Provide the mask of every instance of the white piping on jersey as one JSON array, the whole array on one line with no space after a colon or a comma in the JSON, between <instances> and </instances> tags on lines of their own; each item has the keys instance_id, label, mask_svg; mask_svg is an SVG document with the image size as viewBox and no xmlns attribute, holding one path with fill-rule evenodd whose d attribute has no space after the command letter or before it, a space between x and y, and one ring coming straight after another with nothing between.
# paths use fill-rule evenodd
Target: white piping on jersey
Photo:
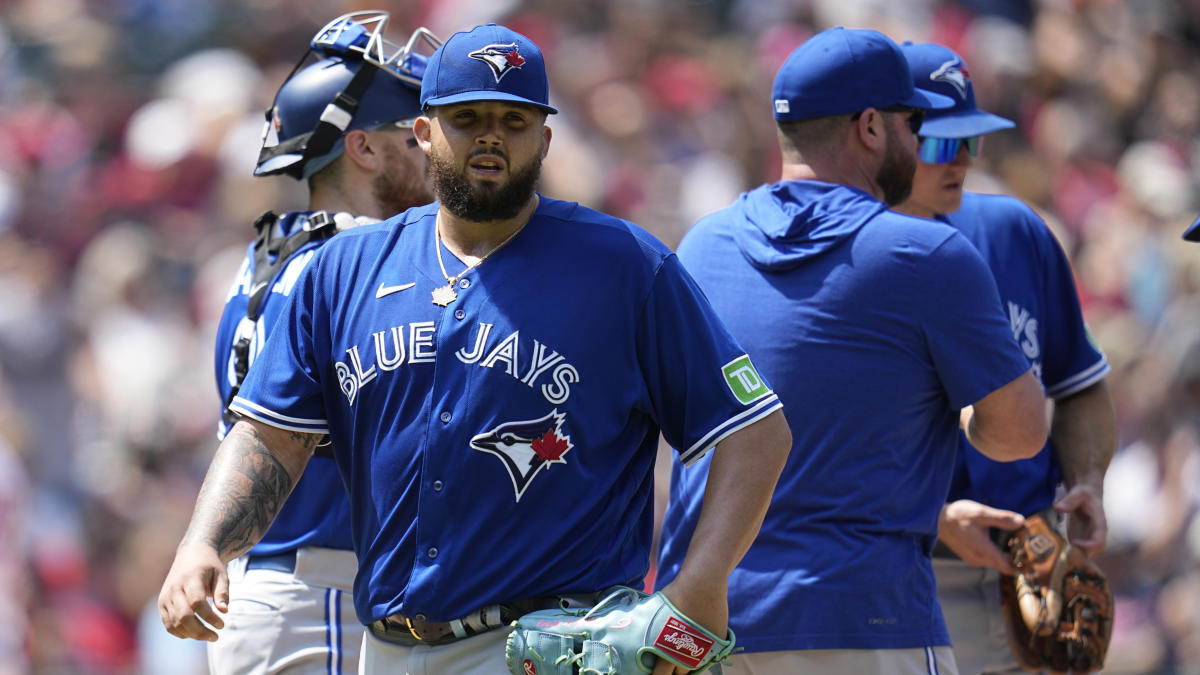
<instances>
[{"instance_id":1,"label":"white piping on jersey","mask_svg":"<svg viewBox=\"0 0 1200 675\"><path fill-rule=\"evenodd\" d=\"M699 460L707 451L729 435L759 420L778 409L782 408L782 404L777 395L772 392L768 397L763 399L752 408L746 410L720 424L703 437L695 444L680 454L680 460L685 466L689 466Z\"/></svg>"},{"instance_id":2,"label":"white piping on jersey","mask_svg":"<svg viewBox=\"0 0 1200 675\"><path fill-rule=\"evenodd\" d=\"M1110 372L1111 368L1105 356L1101 355L1101 359L1088 368L1060 382L1052 387L1047 388L1046 393L1048 397L1057 399L1066 397L1083 390L1099 381Z\"/></svg>"},{"instance_id":3,"label":"white piping on jersey","mask_svg":"<svg viewBox=\"0 0 1200 675\"><path fill-rule=\"evenodd\" d=\"M235 397L229 407L237 412L269 425L286 430L307 433L328 433L327 420L313 420L288 417L277 413L240 397Z\"/></svg>"}]
</instances>

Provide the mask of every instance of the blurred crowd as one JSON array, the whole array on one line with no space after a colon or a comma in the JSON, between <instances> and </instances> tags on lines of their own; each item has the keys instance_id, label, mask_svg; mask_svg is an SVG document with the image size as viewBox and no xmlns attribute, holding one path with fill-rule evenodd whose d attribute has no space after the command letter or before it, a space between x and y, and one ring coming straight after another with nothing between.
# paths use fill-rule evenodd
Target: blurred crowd
<instances>
[{"instance_id":1,"label":"blurred crowd","mask_svg":"<svg viewBox=\"0 0 1200 675\"><path fill-rule=\"evenodd\" d=\"M1072 259L1089 328L1114 367L1109 380L1120 422L1119 447L1105 487L1111 539L1101 563L1119 596L1108 673L1200 673L1200 246L1179 239L1200 208L1200 0L414 0L407 2L244 0L2 0L0 4L0 673L205 673L203 645L176 640L160 628L155 600L213 451L219 403L213 382L213 335L226 292L259 212L303 207L304 187L286 178L252 179L265 108L318 27L341 12L388 9L395 39L424 24L442 37L484 21L501 21L543 46L550 71L554 136L542 190L634 220L673 247L699 216L728 204L740 191L777 178L778 159L770 100L771 80L787 54L816 30L835 25L881 29L896 40L937 41L963 54L983 108L1017 121L1018 129L989 136L967 188L1018 195L1044 215Z\"/></svg>"}]
</instances>

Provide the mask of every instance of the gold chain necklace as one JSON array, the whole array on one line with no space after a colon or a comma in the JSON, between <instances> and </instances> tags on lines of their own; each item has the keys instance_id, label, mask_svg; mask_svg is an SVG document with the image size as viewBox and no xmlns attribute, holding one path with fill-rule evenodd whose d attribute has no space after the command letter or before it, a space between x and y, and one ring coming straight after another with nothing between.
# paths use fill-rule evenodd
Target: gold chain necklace
<instances>
[{"instance_id":1,"label":"gold chain necklace","mask_svg":"<svg viewBox=\"0 0 1200 675\"><path fill-rule=\"evenodd\" d=\"M519 227L490 251L473 263L454 276L448 275L443 260L441 252L440 221L435 221L435 249L439 266L447 285L432 290L432 303L445 308L457 299L458 295L454 288L455 284L468 272L481 264L511 241L518 234L522 231L528 220Z\"/></svg>"}]
</instances>

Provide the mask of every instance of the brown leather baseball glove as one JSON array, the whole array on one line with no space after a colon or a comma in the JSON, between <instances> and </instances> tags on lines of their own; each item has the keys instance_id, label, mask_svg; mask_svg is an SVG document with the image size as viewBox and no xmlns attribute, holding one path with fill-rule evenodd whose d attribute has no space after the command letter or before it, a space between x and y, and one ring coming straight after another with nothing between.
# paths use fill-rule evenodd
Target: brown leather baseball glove
<instances>
[{"instance_id":1,"label":"brown leather baseball glove","mask_svg":"<svg viewBox=\"0 0 1200 675\"><path fill-rule=\"evenodd\" d=\"M1051 670L1061 672L1086 673L1101 669L1111 637L1114 605L1113 597L1106 578L1088 559L1084 551L1075 547L1046 520L1042 513L1026 518L1025 526L1007 536L1006 547L1018 572L1016 576L1002 575L1000 581L1003 608L1010 646L1019 664L1028 671ZM1048 516L1052 522L1057 522L1056 516Z\"/></svg>"}]
</instances>

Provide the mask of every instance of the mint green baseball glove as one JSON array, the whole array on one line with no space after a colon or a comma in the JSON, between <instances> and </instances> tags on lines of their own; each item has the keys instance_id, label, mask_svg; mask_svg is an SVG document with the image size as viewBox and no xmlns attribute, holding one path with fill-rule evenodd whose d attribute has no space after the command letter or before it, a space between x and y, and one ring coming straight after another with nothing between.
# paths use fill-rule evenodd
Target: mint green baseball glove
<instances>
[{"instance_id":1,"label":"mint green baseball glove","mask_svg":"<svg viewBox=\"0 0 1200 675\"><path fill-rule=\"evenodd\" d=\"M652 672L657 659L664 659L693 672L701 672L727 659L733 651L735 636L730 630L727 639L721 639L684 615L661 593L649 595L628 587L617 587L591 609L555 609L535 611L520 618L512 624L516 628L507 638L506 657L509 670L514 675L634 675Z\"/></svg>"}]
</instances>

